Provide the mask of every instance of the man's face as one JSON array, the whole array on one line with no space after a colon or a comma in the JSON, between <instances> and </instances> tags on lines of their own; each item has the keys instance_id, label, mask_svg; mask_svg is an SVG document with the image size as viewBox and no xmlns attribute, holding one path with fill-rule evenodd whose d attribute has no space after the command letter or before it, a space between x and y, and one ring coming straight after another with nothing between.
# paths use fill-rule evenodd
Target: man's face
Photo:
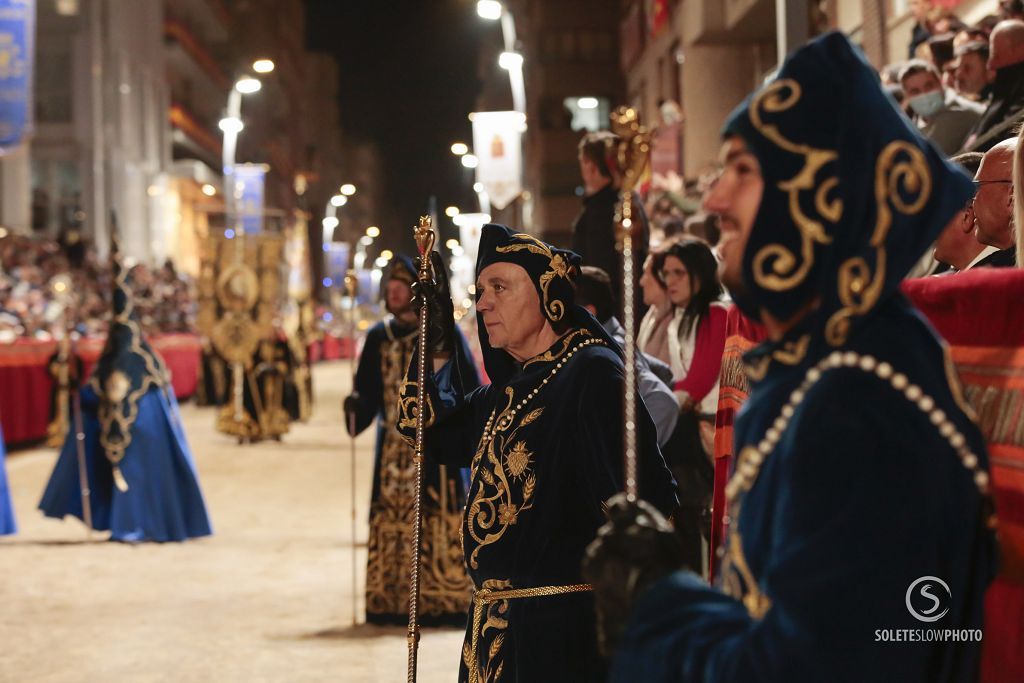
<instances>
[{"instance_id":1,"label":"man's face","mask_svg":"<svg viewBox=\"0 0 1024 683\"><path fill-rule=\"evenodd\" d=\"M648 256L644 264L643 272L639 281L642 290L643 302L646 306L658 306L663 305L666 299L666 293L653 272L653 256Z\"/></svg>"},{"instance_id":2,"label":"man's face","mask_svg":"<svg viewBox=\"0 0 1024 683\"><path fill-rule=\"evenodd\" d=\"M387 282L385 293L387 310L397 316L401 315L410 311L412 307L411 301L412 295L411 287L406 283L399 280L392 279Z\"/></svg>"},{"instance_id":3,"label":"man's face","mask_svg":"<svg viewBox=\"0 0 1024 683\"><path fill-rule=\"evenodd\" d=\"M1016 139L1014 138L1000 143L986 153L975 177L977 187L973 205L975 236L980 243L1007 250L1014 245L1011 227L1012 213L1012 165Z\"/></svg>"},{"instance_id":4,"label":"man's face","mask_svg":"<svg viewBox=\"0 0 1024 683\"><path fill-rule=\"evenodd\" d=\"M726 287L735 292L743 290L743 255L763 196L764 182L758 161L740 138L734 136L724 142L720 155L723 165L722 173L706 192L703 201L704 211L718 215L721 236L717 247L720 259L719 270L722 282Z\"/></svg>"},{"instance_id":5,"label":"man's face","mask_svg":"<svg viewBox=\"0 0 1024 683\"><path fill-rule=\"evenodd\" d=\"M973 229L974 215L969 203L964 209L956 214L949 222L937 239L934 248L934 258L940 262L961 269L966 266L970 259L963 259L967 254L972 258L980 248L973 236L974 228Z\"/></svg>"},{"instance_id":6,"label":"man's face","mask_svg":"<svg viewBox=\"0 0 1024 683\"><path fill-rule=\"evenodd\" d=\"M992 74L987 69L986 64L979 52L969 52L960 56L954 74L955 89L962 95L977 95L990 83Z\"/></svg>"},{"instance_id":7,"label":"man's face","mask_svg":"<svg viewBox=\"0 0 1024 683\"><path fill-rule=\"evenodd\" d=\"M901 84L905 94L908 99L933 91L941 89L941 83L937 77L929 71L925 71L912 74L904 78Z\"/></svg>"},{"instance_id":8,"label":"man's face","mask_svg":"<svg viewBox=\"0 0 1024 683\"><path fill-rule=\"evenodd\" d=\"M492 348L503 349L518 359L524 358L519 352L528 347L532 347L532 343L549 323L541 312L539 296L526 270L517 264L500 262L489 265L479 273L476 285L477 300L476 309L481 315Z\"/></svg>"}]
</instances>

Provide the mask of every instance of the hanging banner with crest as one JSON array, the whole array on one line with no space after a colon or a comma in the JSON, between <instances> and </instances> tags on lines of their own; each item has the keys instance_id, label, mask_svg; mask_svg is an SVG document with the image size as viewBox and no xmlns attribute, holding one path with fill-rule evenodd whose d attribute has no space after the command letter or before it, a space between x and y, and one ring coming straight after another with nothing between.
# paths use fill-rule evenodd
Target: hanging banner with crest
<instances>
[{"instance_id":1,"label":"hanging banner with crest","mask_svg":"<svg viewBox=\"0 0 1024 683\"><path fill-rule=\"evenodd\" d=\"M525 117L522 113L513 111L496 112L476 112L471 115L473 130L474 152L479 161L475 177L489 196L491 204L498 209L504 209L522 193L522 171L521 136L525 128Z\"/></svg>"},{"instance_id":2,"label":"hanging banner with crest","mask_svg":"<svg viewBox=\"0 0 1024 683\"><path fill-rule=\"evenodd\" d=\"M31 124L31 113L34 47L35 0L0 0L0 150L20 145Z\"/></svg>"}]
</instances>

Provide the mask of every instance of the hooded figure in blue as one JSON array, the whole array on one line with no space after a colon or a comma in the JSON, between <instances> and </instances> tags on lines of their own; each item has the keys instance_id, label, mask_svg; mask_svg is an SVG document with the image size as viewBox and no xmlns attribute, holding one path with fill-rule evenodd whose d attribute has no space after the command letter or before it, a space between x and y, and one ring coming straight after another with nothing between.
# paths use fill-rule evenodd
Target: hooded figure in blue
<instances>
[{"instance_id":1,"label":"hooded figure in blue","mask_svg":"<svg viewBox=\"0 0 1024 683\"><path fill-rule=\"evenodd\" d=\"M4 460L5 456L5 447L3 437L2 428L0 428L0 535L7 535L17 533L17 527L8 485Z\"/></svg>"},{"instance_id":2,"label":"hooded figure in blue","mask_svg":"<svg viewBox=\"0 0 1024 683\"><path fill-rule=\"evenodd\" d=\"M623 368L620 350L589 312L574 304L573 282L579 271L579 256L493 223L482 230L476 267L477 322L486 369L492 384L470 391L458 357L450 355L451 303L440 259L433 260L438 285L420 288L431 307L431 330L428 340L435 363L426 387L426 454L457 467L472 466L472 480L462 525L463 552L475 591L462 653L460 682L600 681L605 679L607 666L597 651L593 598L579 571L583 552L604 520L603 503L622 488ZM639 455L640 489L666 515L677 507L673 480L657 448L653 423L638 396L640 443L648 445ZM411 364L401 397L399 428L408 440L414 439L417 378L415 362Z\"/></svg>"},{"instance_id":3,"label":"hooded figure in blue","mask_svg":"<svg viewBox=\"0 0 1024 683\"><path fill-rule=\"evenodd\" d=\"M133 303L128 273L116 252L116 243L112 259L114 285L113 308L106 344L89 381L81 390L84 442L93 528L111 531L110 539L123 542L178 541L212 534L196 472L166 368L143 337ZM46 516L60 518L70 515L83 519L75 429L69 431L39 506Z\"/></svg>"},{"instance_id":4,"label":"hooded figure in blue","mask_svg":"<svg viewBox=\"0 0 1024 683\"><path fill-rule=\"evenodd\" d=\"M371 624L404 624L408 623L409 551L412 543L416 471L413 450L395 429L401 385L419 335L417 310L412 307L412 285L415 275L413 260L396 254L384 284L385 305L391 315L369 329L360 356L352 394L345 399L346 427L352 435L361 432L377 419L377 436L370 510L366 591L366 619ZM422 569L420 573L420 622L425 625L450 624L463 625L471 593L459 543L459 529L466 498L465 486L458 470L436 462L424 467L423 500ZM457 333L456 345L458 360L470 389L480 384L470 351L462 335Z\"/></svg>"},{"instance_id":5,"label":"hooded figure in blue","mask_svg":"<svg viewBox=\"0 0 1024 683\"><path fill-rule=\"evenodd\" d=\"M844 36L833 32L809 43L788 58L777 75L733 112L724 129L723 171L704 206L721 217L723 278L744 313L764 323L771 338L746 357L752 392L735 424L736 468L727 488L731 521L719 589L711 588L692 573L643 570L621 552L644 524L640 515L606 530L592 551L606 575L644 572L655 577L642 586L602 585L598 594L630 593L635 603L618 643L611 680L619 682L896 681L902 683L976 680L985 590L995 566L986 451L941 340L899 291L900 281L972 195L972 183L916 131L882 91L875 73Z\"/></svg>"}]
</instances>

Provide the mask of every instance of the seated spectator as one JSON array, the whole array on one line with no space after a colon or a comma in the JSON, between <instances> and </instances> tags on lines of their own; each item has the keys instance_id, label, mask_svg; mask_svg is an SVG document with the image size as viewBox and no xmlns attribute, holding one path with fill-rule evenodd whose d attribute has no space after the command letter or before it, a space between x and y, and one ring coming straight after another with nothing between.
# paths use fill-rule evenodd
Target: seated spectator
<instances>
[{"instance_id":1,"label":"seated spectator","mask_svg":"<svg viewBox=\"0 0 1024 683\"><path fill-rule=\"evenodd\" d=\"M981 117L984 107L959 96L953 90L943 87L939 70L934 65L922 60L910 60L900 73L900 83L913 114L912 118L923 134L930 139L947 155L954 153L961 147L968 133Z\"/></svg>"},{"instance_id":2,"label":"seated spectator","mask_svg":"<svg viewBox=\"0 0 1024 683\"><path fill-rule=\"evenodd\" d=\"M1016 147L1014 151L1014 156L1012 177L1013 183L1013 198L1024 197L1024 126L1022 126L1018 134ZM1014 199L1013 214L1013 221L1016 237L1016 264L1024 268L1024 240L1020 236L1021 226L1024 226L1024 202Z\"/></svg>"},{"instance_id":3,"label":"seated spectator","mask_svg":"<svg viewBox=\"0 0 1024 683\"><path fill-rule=\"evenodd\" d=\"M974 217L972 204L968 203L960 214L952 219L936 241L934 256L936 260L951 267L953 273L983 267L1004 267L1014 265L1012 256L994 246L980 244L974 235ZM973 177L977 172L984 155L972 152L958 154L953 160Z\"/></svg>"},{"instance_id":4,"label":"seated spectator","mask_svg":"<svg viewBox=\"0 0 1024 683\"><path fill-rule=\"evenodd\" d=\"M1017 147L1017 138L1011 138L998 143L985 153L975 177L976 193L972 203L976 239L982 244L993 246L1006 253L1006 258L1015 258L1015 239L1012 226L1013 210L1012 174L1014 161L1014 153Z\"/></svg>"},{"instance_id":5,"label":"seated spectator","mask_svg":"<svg viewBox=\"0 0 1024 683\"><path fill-rule=\"evenodd\" d=\"M999 23L993 31L990 40L990 55L987 67L995 73L992 85L992 97L980 119L969 134L964 146L964 151L986 152L995 144L1013 134L1015 125L1019 123L1024 113L1024 20L1007 20Z\"/></svg>"},{"instance_id":6,"label":"seated spectator","mask_svg":"<svg viewBox=\"0 0 1024 683\"><path fill-rule=\"evenodd\" d=\"M973 40L955 47L955 57L953 62L954 86L958 94L966 98L987 103L992 94L992 84L995 74L988 68L989 46L987 41Z\"/></svg>"},{"instance_id":7,"label":"seated spectator","mask_svg":"<svg viewBox=\"0 0 1024 683\"><path fill-rule=\"evenodd\" d=\"M912 59L917 57L917 53L918 47L924 44L933 33L930 21L930 15L933 11L932 0L909 0L909 9L912 13L915 21L908 50L908 58Z\"/></svg>"},{"instance_id":8,"label":"seated spectator","mask_svg":"<svg viewBox=\"0 0 1024 683\"><path fill-rule=\"evenodd\" d=\"M1011 19L1024 20L1024 0L1000 0L1000 14L1003 19Z\"/></svg>"},{"instance_id":9,"label":"seated spectator","mask_svg":"<svg viewBox=\"0 0 1024 683\"><path fill-rule=\"evenodd\" d=\"M648 308L638 327L636 344L639 350L667 364L670 360L667 337L668 326L672 317L672 306L668 299L664 282L661 278L661 271L664 261L664 251L657 251L649 254L644 263L643 271L639 281L643 302Z\"/></svg>"}]
</instances>

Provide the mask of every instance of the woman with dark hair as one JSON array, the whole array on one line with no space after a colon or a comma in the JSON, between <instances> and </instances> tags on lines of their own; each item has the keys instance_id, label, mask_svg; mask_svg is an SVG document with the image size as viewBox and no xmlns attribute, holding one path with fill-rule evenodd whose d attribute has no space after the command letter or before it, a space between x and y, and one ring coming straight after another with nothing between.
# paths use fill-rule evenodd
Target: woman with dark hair
<instances>
[{"instance_id":1,"label":"woman with dark hair","mask_svg":"<svg viewBox=\"0 0 1024 683\"><path fill-rule=\"evenodd\" d=\"M710 538L710 509L714 474L712 458L720 372L726 332L726 309L719 301L723 292L718 276L716 259L707 243L695 237L685 236L670 246L665 253L661 274L672 309L667 336L674 391L680 406L680 413L675 432L662 451L678 483L681 506L676 530L684 546L687 566L700 573L706 566L701 540Z\"/></svg>"},{"instance_id":2,"label":"woman with dark hair","mask_svg":"<svg viewBox=\"0 0 1024 683\"><path fill-rule=\"evenodd\" d=\"M640 323L637 333L637 348L642 352L670 365L670 356L667 336L668 326L672 318L672 306L668 298L665 284L660 277L665 255L663 251L652 251L645 260L642 274L639 281L643 302L648 308Z\"/></svg>"}]
</instances>

